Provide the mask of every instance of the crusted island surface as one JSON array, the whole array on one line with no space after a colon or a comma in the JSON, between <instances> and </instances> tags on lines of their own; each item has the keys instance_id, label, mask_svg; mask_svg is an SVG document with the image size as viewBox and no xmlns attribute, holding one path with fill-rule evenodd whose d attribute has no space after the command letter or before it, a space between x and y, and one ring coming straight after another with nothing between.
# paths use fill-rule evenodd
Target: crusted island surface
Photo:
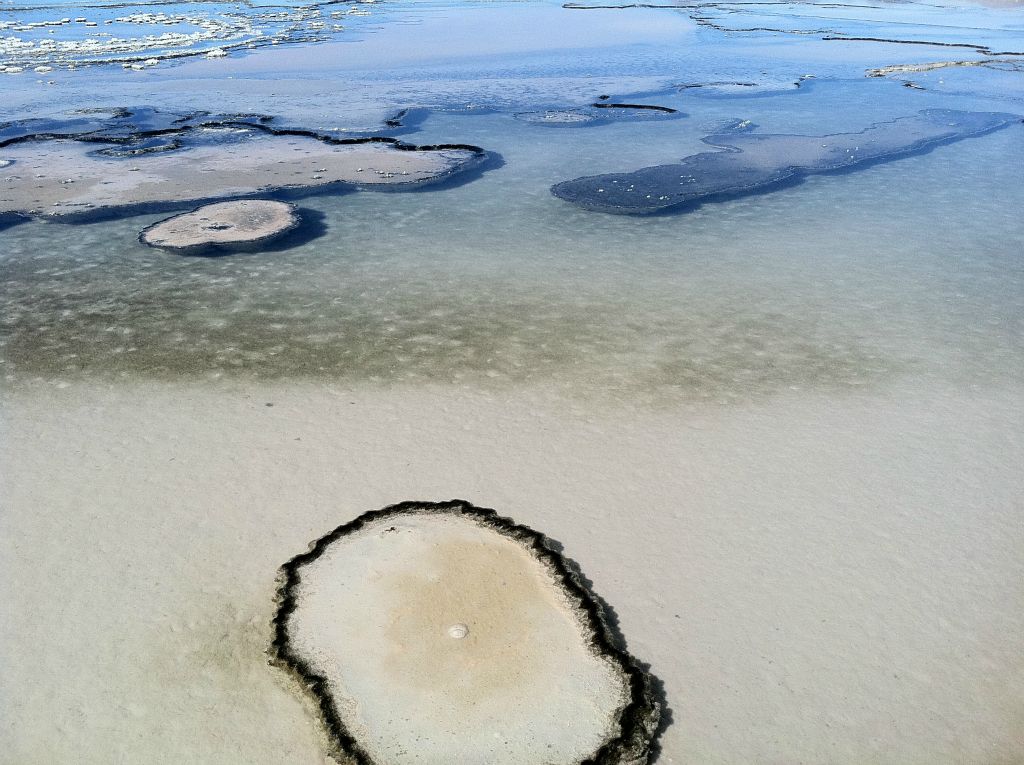
<instances>
[{"instance_id":1,"label":"crusted island surface","mask_svg":"<svg viewBox=\"0 0 1024 765\"><path fill-rule=\"evenodd\" d=\"M415 146L389 141L364 141L340 143L311 135L261 132L241 133L178 150L147 153L127 158L105 155L98 141L67 138L26 139L0 147L0 162L9 162L0 181L0 212L47 219L87 217L105 209L142 206L172 207L186 203L257 195L288 190L311 190L339 183L365 188L414 187L444 179L478 162L482 152L475 147L451 146Z\"/></svg>"},{"instance_id":2,"label":"crusted island surface","mask_svg":"<svg viewBox=\"0 0 1024 765\"><path fill-rule=\"evenodd\" d=\"M144 244L182 254L201 254L213 251L233 251L257 248L283 236L297 227L301 219L295 206L281 201L256 199L244 199L205 205L193 211L168 218L143 229L139 238Z\"/></svg>"},{"instance_id":3,"label":"crusted island surface","mask_svg":"<svg viewBox=\"0 0 1024 765\"><path fill-rule=\"evenodd\" d=\"M367 513L316 541L309 551L283 565L273 653L279 663L291 669L316 698L336 752L364 765L393 765L416 762L639 765L646 763L660 714L649 674L620 645L609 626L605 609L575 569L545 536L489 511L458 501L439 503L410 502Z\"/></svg>"}]
</instances>

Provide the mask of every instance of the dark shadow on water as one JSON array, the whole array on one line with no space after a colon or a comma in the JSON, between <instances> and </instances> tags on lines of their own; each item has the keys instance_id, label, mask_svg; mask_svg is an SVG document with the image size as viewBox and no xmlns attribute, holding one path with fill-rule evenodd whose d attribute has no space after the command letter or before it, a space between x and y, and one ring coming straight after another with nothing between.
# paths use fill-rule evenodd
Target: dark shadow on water
<instances>
[{"instance_id":1,"label":"dark shadow on water","mask_svg":"<svg viewBox=\"0 0 1024 765\"><path fill-rule=\"evenodd\" d=\"M478 161L461 172L442 179L434 183L427 184L413 191L427 191L457 188L482 178L486 173L503 168L506 164L502 155L494 151L485 151Z\"/></svg>"},{"instance_id":2,"label":"dark shadow on water","mask_svg":"<svg viewBox=\"0 0 1024 765\"><path fill-rule=\"evenodd\" d=\"M312 208L300 207L297 211L301 219L301 224L283 237L270 243L259 250L265 252L273 253L292 249L306 244L325 235L329 229L326 214Z\"/></svg>"},{"instance_id":3,"label":"dark shadow on water","mask_svg":"<svg viewBox=\"0 0 1024 765\"><path fill-rule=\"evenodd\" d=\"M401 133L409 133L418 132L421 128L422 124L427 120L431 112L429 109L421 107L410 107L401 110L384 121L384 127L392 130L389 134L394 135Z\"/></svg>"},{"instance_id":4,"label":"dark shadow on water","mask_svg":"<svg viewBox=\"0 0 1024 765\"><path fill-rule=\"evenodd\" d=\"M426 182L410 188L401 188L387 187L375 188L369 187L362 190L390 193L406 192L421 193L458 188L473 182L481 178L487 173L504 167L506 163L501 153L486 150L475 162L457 173L443 177L437 180Z\"/></svg>"},{"instance_id":5,"label":"dark shadow on water","mask_svg":"<svg viewBox=\"0 0 1024 765\"><path fill-rule=\"evenodd\" d=\"M12 213L10 214L2 213L0 216L0 232L13 227L19 224L24 223L30 220L30 218L20 215Z\"/></svg>"}]
</instances>

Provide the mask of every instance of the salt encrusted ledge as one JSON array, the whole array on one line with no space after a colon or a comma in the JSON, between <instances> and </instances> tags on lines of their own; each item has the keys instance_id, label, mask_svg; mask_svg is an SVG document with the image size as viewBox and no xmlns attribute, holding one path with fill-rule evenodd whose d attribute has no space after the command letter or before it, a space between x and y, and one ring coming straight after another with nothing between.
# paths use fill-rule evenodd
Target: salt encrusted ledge
<instances>
[{"instance_id":1,"label":"salt encrusted ledge","mask_svg":"<svg viewBox=\"0 0 1024 765\"><path fill-rule=\"evenodd\" d=\"M529 763L533 765L642 765L647 762L662 712L650 674L624 648L612 628L607 610L573 563L543 534L460 499L443 502L406 502L367 513L325 535L281 567L272 652L273 661L293 673L315 698L334 751L362 765L395 765L416 761Z\"/></svg>"}]
</instances>

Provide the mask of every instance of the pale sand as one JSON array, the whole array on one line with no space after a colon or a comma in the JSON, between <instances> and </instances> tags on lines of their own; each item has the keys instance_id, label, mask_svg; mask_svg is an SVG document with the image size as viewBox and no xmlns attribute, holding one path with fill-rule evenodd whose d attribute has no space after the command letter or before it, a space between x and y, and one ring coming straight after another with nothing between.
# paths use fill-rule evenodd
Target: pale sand
<instances>
[{"instance_id":1,"label":"pale sand","mask_svg":"<svg viewBox=\"0 0 1024 765\"><path fill-rule=\"evenodd\" d=\"M67 140L25 142L0 148L0 159L15 161L0 179L0 213L24 213L49 218L86 213L104 208L240 196L278 189L312 189L339 182L371 187L419 184L447 176L477 158L475 152L466 149L404 150L377 143L334 145L309 137L260 135L242 141L139 156L128 159L89 155L103 145Z\"/></svg>"},{"instance_id":2,"label":"pale sand","mask_svg":"<svg viewBox=\"0 0 1024 765\"><path fill-rule=\"evenodd\" d=\"M662 737L661 763L1018 763L1024 758L1024 389L951 390L921 381L917 386L844 396L799 392L747 405L646 409L543 395L542 391L492 392L456 388L359 390L310 385L210 387L138 384L6 391L2 411L0 570L6 585L2 635L4 763L326 763L312 711L267 661L277 568L314 538L361 513L400 500L460 497L494 508L559 540L616 611L630 649L663 680L673 720Z\"/></svg>"}]
</instances>

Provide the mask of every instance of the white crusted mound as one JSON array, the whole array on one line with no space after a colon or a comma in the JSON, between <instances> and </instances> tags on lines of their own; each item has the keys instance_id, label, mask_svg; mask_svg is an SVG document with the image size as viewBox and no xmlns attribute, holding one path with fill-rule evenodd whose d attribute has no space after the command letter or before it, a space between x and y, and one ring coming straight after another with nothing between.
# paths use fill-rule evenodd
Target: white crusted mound
<instances>
[{"instance_id":1,"label":"white crusted mound","mask_svg":"<svg viewBox=\"0 0 1024 765\"><path fill-rule=\"evenodd\" d=\"M455 513L411 512L371 519L353 531L332 538L317 556L302 562L290 594L295 604L286 621L288 659L306 676L326 679L324 692L334 706L344 731L362 752L362 761L382 765L409 763L503 763L507 765L570 764L587 760L619 732L619 718L630 697L629 679L622 666L596 648L586 610L558 577L558 572L524 540L502 532L481 519Z\"/></svg>"},{"instance_id":2,"label":"white crusted mound","mask_svg":"<svg viewBox=\"0 0 1024 765\"><path fill-rule=\"evenodd\" d=\"M159 222L145 229L140 235L140 240L149 246L187 253L215 248L232 249L244 249L256 247L281 236L299 226L300 218L295 206L284 202L269 200L236 200L205 205L191 212L177 215Z\"/></svg>"}]
</instances>

